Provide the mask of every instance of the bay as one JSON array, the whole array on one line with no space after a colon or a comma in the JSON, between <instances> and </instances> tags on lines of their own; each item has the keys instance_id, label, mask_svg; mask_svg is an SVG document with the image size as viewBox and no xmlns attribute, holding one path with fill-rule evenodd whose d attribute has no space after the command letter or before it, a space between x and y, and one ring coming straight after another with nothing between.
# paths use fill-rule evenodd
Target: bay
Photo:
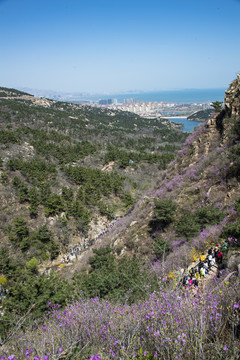
<instances>
[{"instance_id":1,"label":"bay","mask_svg":"<svg viewBox=\"0 0 240 360\"><path fill-rule=\"evenodd\" d=\"M201 125L205 122L203 121L196 121L188 120L187 118L179 117L174 118L172 117L163 117L165 118L171 121L171 122L183 124L184 126L182 130L184 132L193 132L196 127Z\"/></svg>"}]
</instances>

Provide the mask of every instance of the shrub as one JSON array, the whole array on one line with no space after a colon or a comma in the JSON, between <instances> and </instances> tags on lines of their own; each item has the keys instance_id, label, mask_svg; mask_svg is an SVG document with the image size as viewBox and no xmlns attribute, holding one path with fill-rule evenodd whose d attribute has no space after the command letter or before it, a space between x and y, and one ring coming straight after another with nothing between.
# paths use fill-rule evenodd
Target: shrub
<instances>
[{"instance_id":1,"label":"shrub","mask_svg":"<svg viewBox=\"0 0 240 360\"><path fill-rule=\"evenodd\" d=\"M238 222L234 222L236 223L231 223L227 224L224 228L221 236L226 238L231 237L235 238L237 240L236 244L240 244L240 223Z\"/></svg>"},{"instance_id":2,"label":"shrub","mask_svg":"<svg viewBox=\"0 0 240 360\"><path fill-rule=\"evenodd\" d=\"M20 217L17 217L13 219L13 224L15 225L8 230L10 230L9 234L10 240L14 241L15 242L20 243L23 239L28 237L29 233L28 227L27 226L27 222L24 218Z\"/></svg>"},{"instance_id":3,"label":"shrub","mask_svg":"<svg viewBox=\"0 0 240 360\"><path fill-rule=\"evenodd\" d=\"M135 257L130 258L126 256L118 260L114 256L111 251L110 247L105 247L94 251L94 256L89 259L89 263L91 266L91 270L89 274L79 275L74 275L74 282L75 288L80 288L86 297L98 296L101 298L105 298L114 299L118 301L125 301L127 300L131 303L141 298L143 298L147 295L146 286L150 286L152 283L153 289L157 287L157 282L155 276L147 270L142 267L142 263Z\"/></svg>"},{"instance_id":4,"label":"shrub","mask_svg":"<svg viewBox=\"0 0 240 360\"><path fill-rule=\"evenodd\" d=\"M188 239L192 237L198 233L201 229L196 217L196 216L189 211L185 211L182 215L176 222L174 226L175 232L176 230L177 235L182 236L182 235L186 237Z\"/></svg>"},{"instance_id":5,"label":"shrub","mask_svg":"<svg viewBox=\"0 0 240 360\"><path fill-rule=\"evenodd\" d=\"M173 217L175 213L176 209L176 205L174 201L170 198L170 199L161 200L155 199L154 203L155 203L154 213L154 217L152 221L152 226L153 224L155 228L158 223L163 229L173 221Z\"/></svg>"},{"instance_id":6,"label":"shrub","mask_svg":"<svg viewBox=\"0 0 240 360\"><path fill-rule=\"evenodd\" d=\"M163 255L168 253L171 249L171 244L166 240L162 238L156 238L154 244L154 248L153 248L155 255L159 258L161 258Z\"/></svg>"},{"instance_id":7,"label":"shrub","mask_svg":"<svg viewBox=\"0 0 240 360\"><path fill-rule=\"evenodd\" d=\"M213 225L219 223L224 217L224 213L223 215L222 210L216 207L212 206L208 205L210 206L207 206L199 208L195 211L195 215L197 218L197 222L203 227L207 225Z\"/></svg>"},{"instance_id":8,"label":"shrub","mask_svg":"<svg viewBox=\"0 0 240 360\"><path fill-rule=\"evenodd\" d=\"M31 260L26 263L26 266L29 271L33 273L37 273L38 264L40 263L38 261L34 256Z\"/></svg>"}]
</instances>

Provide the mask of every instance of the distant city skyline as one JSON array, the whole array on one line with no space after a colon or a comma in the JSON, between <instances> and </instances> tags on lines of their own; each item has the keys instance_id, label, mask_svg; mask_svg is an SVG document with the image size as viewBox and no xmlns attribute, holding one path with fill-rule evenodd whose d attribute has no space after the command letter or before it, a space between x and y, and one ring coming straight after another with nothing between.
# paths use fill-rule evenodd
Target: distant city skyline
<instances>
[{"instance_id":1,"label":"distant city skyline","mask_svg":"<svg viewBox=\"0 0 240 360\"><path fill-rule=\"evenodd\" d=\"M27 88L67 93L114 94L133 92L145 92L166 90L228 88L229 83L235 79L240 70L240 49L239 45L240 29L239 20L240 0L204 0L197 2L186 0L123 0L119 1L101 0L45 0L39 1L21 0L0 0L0 70L0 86L19 88Z\"/></svg>"}]
</instances>

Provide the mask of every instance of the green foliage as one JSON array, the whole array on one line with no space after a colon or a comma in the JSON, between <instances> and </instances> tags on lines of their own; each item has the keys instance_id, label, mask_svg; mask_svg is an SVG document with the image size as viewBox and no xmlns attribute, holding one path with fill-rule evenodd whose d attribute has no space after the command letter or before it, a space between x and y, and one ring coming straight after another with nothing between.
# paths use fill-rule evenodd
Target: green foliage
<instances>
[{"instance_id":1,"label":"green foliage","mask_svg":"<svg viewBox=\"0 0 240 360\"><path fill-rule=\"evenodd\" d=\"M50 194L46 201L45 210L45 216L53 216L58 214L65 209L64 208L63 202L61 196L56 194Z\"/></svg>"},{"instance_id":2,"label":"green foliage","mask_svg":"<svg viewBox=\"0 0 240 360\"><path fill-rule=\"evenodd\" d=\"M239 222L235 222L233 223L229 223L225 226L221 235L221 237L225 238L232 237L233 237L238 240L238 244L239 243L240 237L240 224Z\"/></svg>"},{"instance_id":3,"label":"green foliage","mask_svg":"<svg viewBox=\"0 0 240 360\"><path fill-rule=\"evenodd\" d=\"M108 206L101 201L98 203L98 207L101 215L103 216L107 216L108 220L111 220L113 217L113 209L109 206Z\"/></svg>"},{"instance_id":4,"label":"green foliage","mask_svg":"<svg viewBox=\"0 0 240 360\"><path fill-rule=\"evenodd\" d=\"M158 238L154 239L154 245L153 250L155 254L158 258L160 258L164 255L167 255L168 252L171 251L171 244L166 240L162 238Z\"/></svg>"},{"instance_id":5,"label":"green foliage","mask_svg":"<svg viewBox=\"0 0 240 360\"><path fill-rule=\"evenodd\" d=\"M155 203L154 213L154 217L152 223L152 224L155 228L159 224L163 229L173 221L173 217L175 213L176 209L176 205L174 201L170 198L169 199L161 200L155 199L154 203Z\"/></svg>"},{"instance_id":6,"label":"green foliage","mask_svg":"<svg viewBox=\"0 0 240 360\"><path fill-rule=\"evenodd\" d=\"M29 271L33 273L37 273L37 270L39 263L38 261L34 256L31 260L26 263L26 266Z\"/></svg>"},{"instance_id":7,"label":"green foliage","mask_svg":"<svg viewBox=\"0 0 240 360\"><path fill-rule=\"evenodd\" d=\"M21 159L12 159L7 162L6 166L10 171L14 171L19 170L22 174L24 176L30 181L34 183L39 183L55 177L56 173L56 168L54 164L52 164L48 165L46 162L40 161L37 159L29 161L24 161Z\"/></svg>"},{"instance_id":8,"label":"green foliage","mask_svg":"<svg viewBox=\"0 0 240 360\"><path fill-rule=\"evenodd\" d=\"M9 238L14 243L19 246L19 247L24 253L31 248L31 253L35 253L38 258L48 258L48 252L52 261L58 255L59 251L59 247L53 238L52 234L49 230L46 225L41 226L38 231L34 231L30 232L29 231L26 220L20 217L18 217L13 219L13 226L10 226L8 230Z\"/></svg>"},{"instance_id":9,"label":"green foliage","mask_svg":"<svg viewBox=\"0 0 240 360\"><path fill-rule=\"evenodd\" d=\"M50 241L52 237L52 235L50 231L49 230L46 225L44 225L40 227L38 231L38 237L41 242L46 243Z\"/></svg>"},{"instance_id":10,"label":"green foliage","mask_svg":"<svg viewBox=\"0 0 240 360\"><path fill-rule=\"evenodd\" d=\"M30 236L31 252L37 254L35 255L44 260L48 259L50 257L51 260L55 259L59 253L59 247L57 243L55 242L52 234L50 230L48 229L46 225L42 225L38 230L31 233ZM49 254L50 256L47 255Z\"/></svg>"},{"instance_id":11,"label":"green foliage","mask_svg":"<svg viewBox=\"0 0 240 360\"><path fill-rule=\"evenodd\" d=\"M234 119L233 133L237 138L238 140L240 137L240 119L238 118L236 119ZM239 155L240 149L239 150L239 146L238 144L236 148L233 148L233 154L237 155L235 156Z\"/></svg>"},{"instance_id":12,"label":"green foliage","mask_svg":"<svg viewBox=\"0 0 240 360\"><path fill-rule=\"evenodd\" d=\"M88 141L83 141L80 143L74 145L70 144L66 145L63 144L60 146L57 144L51 142L47 142L48 137L46 133L44 138L40 140L33 141L32 144L36 150L39 155L43 155L47 157L52 156L59 160L59 164L65 164L76 161L94 153L97 149L96 145L92 144ZM45 142L45 146L43 148L43 141Z\"/></svg>"},{"instance_id":13,"label":"green foliage","mask_svg":"<svg viewBox=\"0 0 240 360\"><path fill-rule=\"evenodd\" d=\"M122 197L122 201L126 209L128 209L134 206L134 205L136 201L131 195L132 194L124 194Z\"/></svg>"},{"instance_id":14,"label":"green foliage","mask_svg":"<svg viewBox=\"0 0 240 360\"><path fill-rule=\"evenodd\" d=\"M1 144L5 144L18 143L20 142L18 138L17 138L13 132L7 130L1 129L0 134L0 142Z\"/></svg>"},{"instance_id":15,"label":"green foliage","mask_svg":"<svg viewBox=\"0 0 240 360\"><path fill-rule=\"evenodd\" d=\"M118 260L113 255L109 246L98 250L94 250L94 256L88 260L91 266L91 270L89 274L79 275L80 274L74 276L74 284L75 288L80 288L85 296L89 297L98 296L101 298L107 298L114 299L118 301L127 301L131 303L139 299L144 298L147 294L146 288L150 283L153 286L151 290L157 289L157 282L154 275L150 274L147 270L143 268L141 262L135 257L132 258L124 257Z\"/></svg>"},{"instance_id":16,"label":"green foliage","mask_svg":"<svg viewBox=\"0 0 240 360\"><path fill-rule=\"evenodd\" d=\"M44 182L40 184L40 194L39 192L40 200L40 204L41 202L44 206L45 204L46 206L47 200L50 196L51 195L51 191L49 183L44 183Z\"/></svg>"},{"instance_id":17,"label":"green foliage","mask_svg":"<svg viewBox=\"0 0 240 360\"><path fill-rule=\"evenodd\" d=\"M145 161L151 164L157 163L159 164L159 168L164 169L165 169L167 164L171 162L174 158L174 154L168 152L160 153L162 154L154 153L150 153L142 151L140 152L128 152L117 147L112 147L110 146L104 157L104 163L106 164L112 161L116 161L121 168L125 168L131 164L133 160L133 164L139 163L143 161Z\"/></svg>"},{"instance_id":18,"label":"green foliage","mask_svg":"<svg viewBox=\"0 0 240 360\"><path fill-rule=\"evenodd\" d=\"M105 173L97 169L89 169L81 166L73 167L69 166L64 168L63 169L64 173L73 181L77 184L83 187L81 190L82 192L81 197L82 195L81 201L83 198L85 203L91 203L91 196L95 196L97 200L100 194L107 196L111 193L118 193L122 188L123 177L120 176L116 173L110 173L112 174Z\"/></svg>"},{"instance_id":19,"label":"green foliage","mask_svg":"<svg viewBox=\"0 0 240 360\"><path fill-rule=\"evenodd\" d=\"M73 190L72 188L63 187L62 190L62 197L64 200L64 201L68 202L72 202L73 200L73 195L74 197Z\"/></svg>"},{"instance_id":20,"label":"green foliage","mask_svg":"<svg viewBox=\"0 0 240 360\"><path fill-rule=\"evenodd\" d=\"M198 223L201 227L204 227L208 225L212 225L217 224L224 218L224 214L221 209L218 208L210 205L203 207L197 209L195 212L196 219Z\"/></svg>"},{"instance_id":21,"label":"green foliage","mask_svg":"<svg viewBox=\"0 0 240 360\"><path fill-rule=\"evenodd\" d=\"M0 273L8 276L8 278L11 278L16 269L16 266L12 259L10 258L8 250L6 248L0 247Z\"/></svg>"},{"instance_id":22,"label":"green foliage","mask_svg":"<svg viewBox=\"0 0 240 360\"><path fill-rule=\"evenodd\" d=\"M22 203L29 200L28 192L28 188L26 184L21 181L18 177L14 177L14 178L12 182L12 186L17 190L20 203Z\"/></svg>"},{"instance_id":23,"label":"green foliage","mask_svg":"<svg viewBox=\"0 0 240 360\"><path fill-rule=\"evenodd\" d=\"M186 119L191 120L198 121L202 120L200 121L205 121L209 119L212 114L214 113L214 109L204 109L206 110L202 110L195 112Z\"/></svg>"},{"instance_id":24,"label":"green foliage","mask_svg":"<svg viewBox=\"0 0 240 360\"><path fill-rule=\"evenodd\" d=\"M29 234L29 231L27 226L27 222L24 218L20 217L17 217L13 219L13 227L10 228L9 236L11 240L17 243L20 243L24 238L28 238Z\"/></svg>"},{"instance_id":25,"label":"green foliage","mask_svg":"<svg viewBox=\"0 0 240 360\"><path fill-rule=\"evenodd\" d=\"M214 108L215 112L216 113L221 111L222 110L222 106L223 102L221 101L214 101L216 102L212 102L210 105Z\"/></svg>"},{"instance_id":26,"label":"green foliage","mask_svg":"<svg viewBox=\"0 0 240 360\"><path fill-rule=\"evenodd\" d=\"M182 236L182 235L186 237L188 239L192 237L198 233L199 231L200 233L201 228L199 224L195 215L189 211L184 211L183 213L177 221L175 222L174 226L175 232L176 230L177 235Z\"/></svg>"},{"instance_id":27,"label":"green foliage","mask_svg":"<svg viewBox=\"0 0 240 360\"><path fill-rule=\"evenodd\" d=\"M237 199L234 205L234 209L239 213L240 213L240 198L238 199Z\"/></svg>"},{"instance_id":28,"label":"green foliage","mask_svg":"<svg viewBox=\"0 0 240 360\"><path fill-rule=\"evenodd\" d=\"M40 197L38 191L36 187L33 187L28 190L28 195L30 203L30 207L29 209L31 218L32 217L36 217L38 213L38 206L40 203Z\"/></svg>"},{"instance_id":29,"label":"green foliage","mask_svg":"<svg viewBox=\"0 0 240 360\"><path fill-rule=\"evenodd\" d=\"M69 211L69 214L75 217L78 221L80 220L82 225L84 229L87 229L90 221L90 217L91 213L86 209L81 201L77 200L75 200L71 205L71 206L68 211Z\"/></svg>"},{"instance_id":30,"label":"green foliage","mask_svg":"<svg viewBox=\"0 0 240 360\"><path fill-rule=\"evenodd\" d=\"M61 306L66 306L67 302L73 297L73 290L66 280L62 279L55 274L51 274L48 278L43 275L38 276L27 274L22 271L20 275L12 280L8 287L8 295L5 301L4 313L0 327L0 334L4 337L12 324L14 324L14 314L18 313L18 317L25 315L30 309L31 311L32 318L36 318L41 317L44 312L48 310L49 304L58 304Z\"/></svg>"},{"instance_id":31,"label":"green foliage","mask_svg":"<svg viewBox=\"0 0 240 360\"><path fill-rule=\"evenodd\" d=\"M0 180L2 184L6 186L7 184L8 186L9 181L7 173L5 173L5 172L1 174L1 176Z\"/></svg>"}]
</instances>

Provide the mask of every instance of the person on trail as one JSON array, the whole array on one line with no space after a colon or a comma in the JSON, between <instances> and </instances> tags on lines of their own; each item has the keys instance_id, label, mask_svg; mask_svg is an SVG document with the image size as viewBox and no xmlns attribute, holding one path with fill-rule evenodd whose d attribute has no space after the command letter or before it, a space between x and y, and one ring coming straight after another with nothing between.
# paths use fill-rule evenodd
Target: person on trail
<instances>
[{"instance_id":1,"label":"person on trail","mask_svg":"<svg viewBox=\"0 0 240 360\"><path fill-rule=\"evenodd\" d=\"M190 279L192 279L194 274L193 275L193 270L192 267L189 271Z\"/></svg>"},{"instance_id":2,"label":"person on trail","mask_svg":"<svg viewBox=\"0 0 240 360\"><path fill-rule=\"evenodd\" d=\"M203 263L205 260L205 255L202 253L200 256L200 259Z\"/></svg>"},{"instance_id":3,"label":"person on trail","mask_svg":"<svg viewBox=\"0 0 240 360\"><path fill-rule=\"evenodd\" d=\"M209 268L208 261L205 261L204 263L205 275L207 275L209 271Z\"/></svg>"},{"instance_id":4,"label":"person on trail","mask_svg":"<svg viewBox=\"0 0 240 360\"><path fill-rule=\"evenodd\" d=\"M222 264L223 256L223 254L220 250L218 253L218 264Z\"/></svg>"},{"instance_id":5,"label":"person on trail","mask_svg":"<svg viewBox=\"0 0 240 360\"><path fill-rule=\"evenodd\" d=\"M212 258L210 265L212 268L216 263L216 262L215 258Z\"/></svg>"},{"instance_id":6,"label":"person on trail","mask_svg":"<svg viewBox=\"0 0 240 360\"><path fill-rule=\"evenodd\" d=\"M212 254L208 254L208 261L207 259L208 263L208 267L210 268L211 266L211 262L213 258Z\"/></svg>"},{"instance_id":7,"label":"person on trail","mask_svg":"<svg viewBox=\"0 0 240 360\"><path fill-rule=\"evenodd\" d=\"M201 279L203 279L205 275L205 269L203 266L200 271Z\"/></svg>"},{"instance_id":8,"label":"person on trail","mask_svg":"<svg viewBox=\"0 0 240 360\"><path fill-rule=\"evenodd\" d=\"M198 279L193 279L193 285L196 287L198 287Z\"/></svg>"},{"instance_id":9,"label":"person on trail","mask_svg":"<svg viewBox=\"0 0 240 360\"><path fill-rule=\"evenodd\" d=\"M208 255L212 255L212 249L213 251L212 246L208 251Z\"/></svg>"},{"instance_id":10,"label":"person on trail","mask_svg":"<svg viewBox=\"0 0 240 360\"><path fill-rule=\"evenodd\" d=\"M195 275L197 282L200 277L200 274L198 270Z\"/></svg>"},{"instance_id":11,"label":"person on trail","mask_svg":"<svg viewBox=\"0 0 240 360\"><path fill-rule=\"evenodd\" d=\"M198 272L200 273L201 268L203 267L203 263L201 259L200 260L198 266Z\"/></svg>"}]
</instances>

